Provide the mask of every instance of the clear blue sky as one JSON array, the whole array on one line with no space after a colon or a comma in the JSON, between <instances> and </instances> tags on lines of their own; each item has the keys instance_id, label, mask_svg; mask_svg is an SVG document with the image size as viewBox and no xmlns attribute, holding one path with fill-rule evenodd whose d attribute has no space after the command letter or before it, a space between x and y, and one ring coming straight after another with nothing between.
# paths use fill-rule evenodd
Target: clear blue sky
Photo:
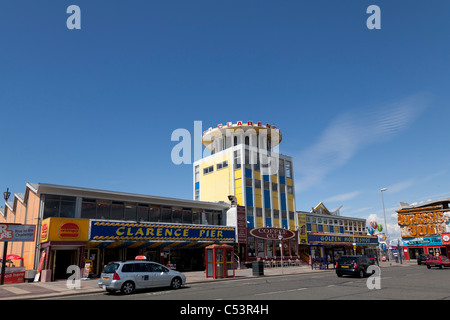
<instances>
[{"instance_id":1,"label":"clear blue sky","mask_svg":"<svg viewBox=\"0 0 450 320\"><path fill-rule=\"evenodd\" d=\"M171 133L179 127L193 131L194 120L202 121L205 128L229 121L261 121L276 124L283 132L281 152L294 157L297 210L309 210L321 201L331 210L343 205L342 215L368 218L376 215L381 223L382 211L380 189L386 186L385 201L388 219L395 225L391 216L401 201L409 203L450 196L450 128L450 82L449 1L386 1L382 0L276 1L157 1L50 0L3 2L0 11L0 97L2 134L0 188L23 193L26 182L42 182L192 199L192 165L173 165L169 154L176 143L171 141ZM73 3L81 8L81 30L68 30L66 8ZM373 3L381 8L381 30L368 30L366 8Z\"/></svg>"}]
</instances>

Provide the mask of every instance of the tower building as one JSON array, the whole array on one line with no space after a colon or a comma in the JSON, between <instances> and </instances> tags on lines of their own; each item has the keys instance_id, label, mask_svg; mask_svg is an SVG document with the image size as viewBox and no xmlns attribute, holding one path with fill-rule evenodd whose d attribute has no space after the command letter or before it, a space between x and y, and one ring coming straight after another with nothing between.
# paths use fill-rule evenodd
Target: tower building
<instances>
[{"instance_id":1,"label":"tower building","mask_svg":"<svg viewBox=\"0 0 450 320\"><path fill-rule=\"evenodd\" d=\"M276 126L250 121L246 122L239 121L235 123L229 122L203 132L202 143L208 154L193 164L193 196L195 200L214 202L220 201L229 202L231 198L239 206L245 207L247 227L248 229L265 227L289 229L293 231L297 230L295 208L295 195L292 158L279 153L279 145L282 140L282 134Z\"/></svg>"}]
</instances>

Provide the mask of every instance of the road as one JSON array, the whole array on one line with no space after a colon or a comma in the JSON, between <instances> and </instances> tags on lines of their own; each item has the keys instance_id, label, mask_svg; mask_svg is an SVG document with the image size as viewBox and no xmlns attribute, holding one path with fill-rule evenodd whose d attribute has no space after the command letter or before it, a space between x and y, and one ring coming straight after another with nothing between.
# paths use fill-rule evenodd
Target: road
<instances>
[{"instance_id":1,"label":"road","mask_svg":"<svg viewBox=\"0 0 450 320\"><path fill-rule=\"evenodd\" d=\"M208 301L217 300L255 301L262 300L393 300L413 299L450 300L450 269L433 269L429 270L424 266L412 266L402 267L381 268L380 289L368 289L367 282L374 283L373 278L357 278L345 276L339 279L334 272L267 277L248 278L228 281L189 284L180 290L155 289L140 291L128 296L117 293L113 294L104 293L60 298L62 300L174 300Z\"/></svg>"}]
</instances>

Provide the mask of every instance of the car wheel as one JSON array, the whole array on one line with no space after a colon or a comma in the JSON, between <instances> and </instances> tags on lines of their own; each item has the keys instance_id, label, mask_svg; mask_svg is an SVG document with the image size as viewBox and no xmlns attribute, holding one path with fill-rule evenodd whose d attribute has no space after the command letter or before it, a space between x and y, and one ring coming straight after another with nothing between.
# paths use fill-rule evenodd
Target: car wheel
<instances>
[{"instance_id":1,"label":"car wheel","mask_svg":"<svg viewBox=\"0 0 450 320\"><path fill-rule=\"evenodd\" d=\"M340 273L337 273L338 278L339 277L340 277L344 276Z\"/></svg>"},{"instance_id":2,"label":"car wheel","mask_svg":"<svg viewBox=\"0 0 450 320\"><path fill-rule=\"evenodd\" d=\"M173 289L177 289L181 288L182 282L180 278L178 277L176 277L172 279L170 287Z\"/></svg>"},{"instance_id":3,"label":"car wheel","mask_svg":"<svg viewBox=\"0 0 450 320\"><path fill-rule=\"evenodd\" d=\"M126 282L122 285L121 290L122 293L127 295L133 293L135 289L135 286L133 282L127 281L129 282Z\"/></svg>"},{"instance_id":4,"label":"car wheel","mask_svg":"<svg viewBox=\"0 0 450 320\"><path fill-rule=\"evenodd\" d=\"M427 265L427 268L430 269L431 269L431 266Z\"/></svg>"},{"instance_id":5,"label":"car wheel","mask_svg":"<svg viewBox=\"0 0 450 320\"><path fill-rule=\"evenodd\" d=\"M106 290L109 294L113 294L117 291L114 289L106 289Z\"/></svg>"},{"instance_id":6,"label":"car wheel","mask_svg":"<svg viewBox=\"0 0 450 320\"><path fill-rule=\"evenodd\" d=\"M440 269L444 269L444 266L442 265L439 266Z\"/></svg>"}]
</instances>

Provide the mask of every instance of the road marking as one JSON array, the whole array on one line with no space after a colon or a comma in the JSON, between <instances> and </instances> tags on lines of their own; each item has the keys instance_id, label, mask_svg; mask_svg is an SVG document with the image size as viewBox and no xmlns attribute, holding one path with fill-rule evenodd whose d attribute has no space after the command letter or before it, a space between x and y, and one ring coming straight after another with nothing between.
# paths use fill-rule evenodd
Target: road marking
<instances>
[{"instance_id":1,"label":"road marking","mask_svg":"<svg viewBox=\"0 0 450 320\"><path fill-rule=\"evenodd\" d=\"M280 291L270 292L255 294L256 296L261 295L265 295L276 294L289 292L298 291L306 290L308 288L299 288L297 289L293 289Z\"/></svg>"},{"instance_id":2,"label":"road marking","mask_svg":"<svg viewBox=\"0 0 450 320\"><path fill-rule=\"evenodd\" d=\"M25 290L15 287L10 287L6 286L1 289L3 289L15 294L28 294L32 292Z\"/></svg>"}]
</instances>

